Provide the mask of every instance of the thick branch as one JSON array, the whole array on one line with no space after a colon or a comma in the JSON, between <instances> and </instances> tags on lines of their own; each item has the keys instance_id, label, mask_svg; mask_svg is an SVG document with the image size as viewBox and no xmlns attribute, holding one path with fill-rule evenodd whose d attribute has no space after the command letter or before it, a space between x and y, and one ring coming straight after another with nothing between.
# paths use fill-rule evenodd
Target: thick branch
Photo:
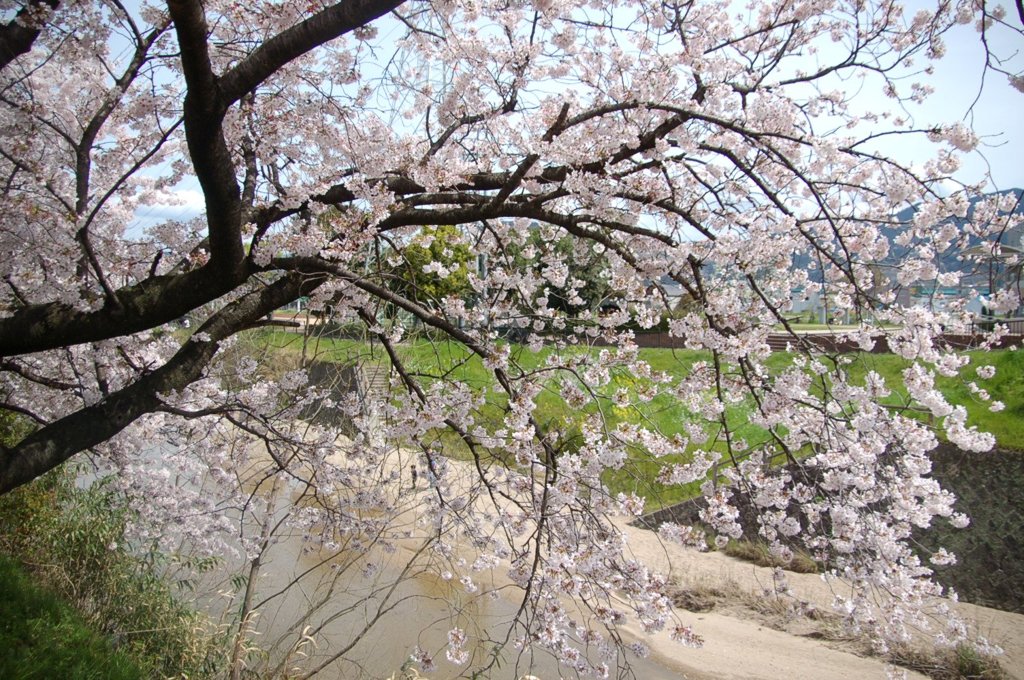
<instances>
[{"instance_id":1,"label":"thick branch","mask_svg":"<svg viewBox=\"0 0 1024 680\"><path fill-rule=\"evenodd\" d=\"M161 395L184 388L201 377L219 347L219 342L283 305L312 290L323 281L323 277L291 275L265 288L246 294L211 317L199 330L166 364L92 406L84 408L44 427L27 437L14 447L0 453L0 493L4 493L33 479L58 466L79 452L108 440L143 415L157 410L162 404Z\"/></svg>"},{"instance_id":2,"label":"thick branch","mask_svg":"<svg viewBox=\"0 0 1024 680\"><path fill-rule=\"evenodd\" d=\"M139 332L174 320L230 291L244 281L244 271L240 277L225 277L212 266L208 265L200 269L174 276L158 276L116 291L118 305L108 304L96 311L83 311L63 302L57 302L21 308L11 316L0 319L0 356L10 356L74 345Z\"/></svg>"},{"instance_id":3,"label":"thick branch","mask_svg":"<svg viewBox=\"0 0 1024 680\"><path fill-rule=\"evenodd\" d=\"M605 174L607 165L620 162L630 157L653 149L658 141L692 118L690 112L673 110L673 114L653 129L640 137L633 144L624 144L610 157L572 165L557 165L545 167L529 178L541 184L557 184L563 182L573 173ZM491 196L491 209L496 210L539 159L528 157L516 171L478 173L467 177L463 182L441 189L462 192L499 192L497 199ZM275 204L257 212L254 221L262 227L307 209L309 202L333 205L354 201L356 197L343 182L321 194L312 196L298 207L286 210ZM558 118L543 138L548 141L563 130L609 113L636 108L640 104L630 104L611 107L600 107L567 119L567 108L563 108ZM381 184L398 197L427 192L424 187L410 179L399 175L388 175L381 178L369 180L370 185Z\"/></svg>"},{"instance_id":4,"label":"thick branch","mask_svg":"<svg viewBox=\"0 0 1024 680\"><path fill-rule=\"evenodd\" d=\"M289 62L329 41L367 24L401 5L403 0L345 0L329 7L266 41L250 55L221 78L221 89L224 103L228 106L238 101Z\"/></svg>"},{"instance_id":5,"label":"thick branch","mask_svg":"<svg viewBox=\"0 0 1024 680\"><path fill-rule=\"evenodd\" d=\"M35 15L55 10L59 4L59 0L33 0L16 14L15 19L0 27L0 69L4 68L17 57L28 52L41 32L42 24Z\"/></svg>"},{"instance_id":6,"label":"thick branch","mask_svg":"<svg viewBox=\"0 0 1024 680\"><path fill-rule=\"evenodd\" d=\"M240 190L236 180L233 161L223 133L222 122L228 105L222 96L220 85L212 69L207 36L209 32L201 2L197 0L169 0L168 4L180 47L183 72L188 88L184 104L184 121L190 157L205 198L207 222L209 227L211 260L224 270L234 270L241 267L244 254L241 238L242 206Z\"/></svg>"}]
</instances>

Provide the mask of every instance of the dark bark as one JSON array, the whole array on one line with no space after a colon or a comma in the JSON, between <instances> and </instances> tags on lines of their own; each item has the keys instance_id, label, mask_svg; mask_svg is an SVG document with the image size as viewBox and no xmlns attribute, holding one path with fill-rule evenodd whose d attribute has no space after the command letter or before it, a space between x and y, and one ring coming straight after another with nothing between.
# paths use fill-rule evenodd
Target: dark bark
<instances>
[{"instance_id":1,"label":"dark bark","mask_svg":"<svg viewBox=\"0 0 1024 680\"><path fill-rule=\"evenodd\" d=\"M404 0L346 0L323 10L268 40L221 78L221 89L225 103L229 105L238 101L253 90L283 66L300 56L331 40L350 32L356 28L366 25L401 5Z\"/></svg>"},{"instance_id":2,"label":"dark bark","mask_svg":"<svg viewBox=\"0 0 1024 680\"><path fill-rule=\"evenodd\" d=\"M8 317L0 318L0 356L10 356L68 346L136 333L174 320L232 290L244 282L246 272L226 275L210 264L202 268L174 276L156 276L135 285L119 289L116 293L118 304L109 303L96 311L81 311L59 302L23 307Z\"/></svg>"},{"instance_id":3,"label":"dark bark","mask_svg":"<svg viewBox=\"0 0 1024 680\"><path fill-rule=\"evenodd\" d=\"M169 0L168 5L180 46L182 67L187 87L184 105L184 122L190 158L204 194L209 232L211 261L221 269L229 271L240 270L244 256L240 230L243 208L233 160L223 133L222 124L228 105L222 96L218 80L213 72L207 39L209 31L202 5L198 0Z\"/></svg>"},{"instance_id":4,"label":"dark bark","mask_svg":"<svg viewBox=\"0 0 1024 680\"><path fill-rule=\"evenodd\" d=\"M59 5L59 0L33 0L18 12L15 19L0 27L0 69L4 68L17 57L28 52L41 32L42 26L30 18L32 14L38 11L45 11L44 6L54 11Z\"/></svg>"}]
</instances>

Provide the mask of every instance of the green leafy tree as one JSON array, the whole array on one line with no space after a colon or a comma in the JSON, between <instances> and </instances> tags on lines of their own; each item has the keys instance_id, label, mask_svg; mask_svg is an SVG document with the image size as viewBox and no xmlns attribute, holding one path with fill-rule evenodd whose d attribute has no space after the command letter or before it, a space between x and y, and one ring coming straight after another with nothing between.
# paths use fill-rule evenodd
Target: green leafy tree
<instances>
[{"instance_id":1,"label":"green leafy tree","mask_svg":"<svg viewBox=\"0 0 1024 680\"><path fill-rule=\"evenodd\" d=\"M475 265L476 257L457 227L449 225L425 227L405 246L391 254L389 259L393 266L393 289L408 298L430 307L436 307L440 301L452 296L464 298L472 294L473 289L468 278Z\"/></svg>"},{"instance_id":2,"label":"green leafy tree","mask_svg":"<svg viewBox=\"0 0 1024 680\"><path fill-rule=\"evenodd\" d=\"M608 261L603 249L599 251L592 248L580 248L577 240L567 233L556 239L551 239L539 229L531 229L524 247L517 252L516 257L522 266L535 267L542 271L545 266L545 260L553 258L566 265L568 270L564 286L550 286L548 300L548 306L568 314L595 310L613 293L606 274Z\"/></svg>"}]
</instances>

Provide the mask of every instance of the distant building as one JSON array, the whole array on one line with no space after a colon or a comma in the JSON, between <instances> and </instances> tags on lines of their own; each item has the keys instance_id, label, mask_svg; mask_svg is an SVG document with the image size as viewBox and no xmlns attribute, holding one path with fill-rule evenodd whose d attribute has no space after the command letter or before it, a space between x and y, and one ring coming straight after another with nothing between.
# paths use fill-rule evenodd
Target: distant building
<instances>
[{"instance_id":1,"label":"distant building","mask_svg":"<svg viewBox=\"0 0 1024 680\"><path fill-rule=\"evenodd\" d=\"M969 237L966 247L948 250L939 257L939 273L958 273L960 279L953 285L941 285L937 279L903 286L898 281L899 266L910 254L914 244L896 239L896 229L887 234L892 247L886 260L872 264L876 271L875 290L895 292L894 303L902 306L921 305L937 311L945 311L954 302L968 298L967 310L980 318L990 314L983 301L994 292L1021 278L1021 264L1024 253L1024 204L1021 200L1022 189L1014 189L981 198L1011 194L1017 198L1014 213L1022 217L998 235L996 243L973 236ZM820 292L813 285L808 289L801 288L793 291L792 314L824 321L827 300L823 300ZM812 282L820 283L823 275L809 254L801 253L793 257L792 266L807 271ZM894 216L902 223L909 225L918 209L909 206ZM959 219L953 221L962 235L967 220ZM970 206L967 215L970 220L980 199L975 199ZM1024 310L1018 308L1010 316L1020 316Z\"/></svg>"}]
</instances>

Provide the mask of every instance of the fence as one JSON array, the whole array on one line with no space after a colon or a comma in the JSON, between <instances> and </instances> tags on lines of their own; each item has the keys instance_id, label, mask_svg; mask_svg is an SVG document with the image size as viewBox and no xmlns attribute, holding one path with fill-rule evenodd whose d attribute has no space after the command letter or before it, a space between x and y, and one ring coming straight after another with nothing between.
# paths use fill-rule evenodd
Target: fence
<instances>
[{"instance_id":1,"label":"fence","mask_svg":"<svg viewBox=\"0 0 1024 680\"><path fill-rule=\"evenodd\" d=\"M815 332L813 333L798 333L797 337L787 333L772 333L767 336L767 342L772 351L786 351L790 346L795 350L804 342L816 349L830 353L850 353L866 351L856 341L842 338L842 332ZM686 349L685 338L672 336L667 332L641 332L635 334L635 342L639 348L661 348ZM944 343L956 349L969 349L979 347L984 339L980 328L972 327L972 334L961 334L945 333L941 336ZM991 346L996 349L1020 345L1024 339L1024 320L1018 320L1010 328L1010 333ZM891 353L885 334L880 334L874 337L875 343L869 353ZM593 344L605 344L600 340Z\"/></svg>"},{"instance_id":2,"label":"fence","mask_svg":"<svg viewBox=\"0 0 1024 680\"><path fill-rule=\"evenodd\" d=\"M971 330L972 334L977 334L992 331L996 325L1005 327L1010 335L1014 335L1019 336L1024 335L1024 318L1012 318L1008 319L984 319L972 321Z\"/></svg>"}]
</instances>

